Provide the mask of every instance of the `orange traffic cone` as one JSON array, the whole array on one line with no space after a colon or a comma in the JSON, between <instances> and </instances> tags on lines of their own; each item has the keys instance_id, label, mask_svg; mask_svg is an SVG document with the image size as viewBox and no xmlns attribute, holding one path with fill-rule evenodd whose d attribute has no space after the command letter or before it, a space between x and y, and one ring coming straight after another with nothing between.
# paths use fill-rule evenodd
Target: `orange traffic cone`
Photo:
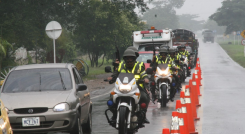
<instances>
[{"instance_id":1,"label":"orange traffic cone","mask_svg":"<svg viewBox=\"0 0 245 134\"><path fill-rule=\"evenodd\" d=\"M180 99L184 101L184 102L188 102L186 103L182 103L182 107L186 107L187 116L188 120L188 132L192 134L196 133L197 134L199 133L197 133L195 132L195 128L194 121L192 113L191 104L189 99L185 99L185 93L182 91L180 95Z\"/></svg>"},{"instance_id":2,"label":"orange traffic cone","mask_svg":"<svg viewBox=\"0 0 245 134\"><path fill-rule=\"evenodd\" d=\"M165 128L162 130L162 134L170 134L170 132L169 128Z\"/></svg>"},{"instance_id":3,"label":"orange traffic cone","mask_svg":"<svg viewBox=\"0 0 245 134\"><path fill-rule=\"evenodd\" d=\"M172 122L170 132L170 134L179 134L179 125L178 112L174 111L172 113Z\"/></svg>"},{"instance_id":4,"label":"orange traffic cone","mask_svg":"<svg viewBox=\"0 0 245 134\"><path fill-rule=\"evenodd\" d=\"M180 134L187 134L189 133L188 128L188 119L186 111L186 107L182 107L181 101L179 100L177 100L176 103L176 107L178 114L179 122L179 126ZM185 101L182 101L183 104L185 104Z\"/></svg>"},{"instance_id":5,"label":"orange traffic cone","mask_svg":"<svg viewBox=\"0 0 245 134\"><path fill-rule=\"evenodd\" d=\"M186 88L185 93L185 97L186 103L185 101L186 104L190 103L191 108L190 108L192 111L192 115L194 120L198 120L201 118L197 118L197 111L196 107L195 102L191 101L194 99L191 98L192 90L191 88Z\"/></svg>"},{"instance_id":6,"label":"orange traffic cone","mask_svg":"<svg viewBox=\"0 0 245 134\"><path fill-rule=\"evenodd\" d=\"M197 107L202 106L199 104L199 100L197 92L197 87L196 89L197 85L197 84L195 80L193 81L194 80L189 80L189 83L191 91L191 98L193 98L192 101L194 102L195 106L199 106Z\"/></svg>"},{"instance_id":7,"label":"orange traffic cone","mask_svg":"<svg viewBox=\"0 0 245 134\"><path fill-rule=\"evenodd\" d=\"M197 84L196 88L198 96L202 96L200 92L200 87L198 86L201 86L201 82L198 76L199 75L195 75L196 84Z\"/></svg>"}]
</instances>

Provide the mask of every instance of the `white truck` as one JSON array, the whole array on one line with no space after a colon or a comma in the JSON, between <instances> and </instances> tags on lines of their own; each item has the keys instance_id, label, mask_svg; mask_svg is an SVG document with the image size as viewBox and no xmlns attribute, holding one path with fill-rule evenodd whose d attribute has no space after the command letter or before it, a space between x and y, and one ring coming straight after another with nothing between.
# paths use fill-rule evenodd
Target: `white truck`
<instances>
[{"instance_id":1,"label":"white truck","mask_svg":"<svg viewBox=\"0 0 245 134\"><path fill-rule=\"evenodd\" d=\"M133 46L137 48L140 51L153 51L153 46L158 47L162 46L163 45L167 47L172 47L173 45L172 39L174 35L172 31L172 29L168 29L156 30L154 27L147 31L137 31L133 32Z\"/></svg>"}]
</instances>

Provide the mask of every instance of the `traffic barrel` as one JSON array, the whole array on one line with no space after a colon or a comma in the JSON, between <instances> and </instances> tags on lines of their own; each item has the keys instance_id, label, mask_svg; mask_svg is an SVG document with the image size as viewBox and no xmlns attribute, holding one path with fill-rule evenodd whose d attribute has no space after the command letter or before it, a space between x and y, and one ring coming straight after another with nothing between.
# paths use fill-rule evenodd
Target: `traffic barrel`
<instances>
[{"instance_id":1,"label":"traffic barrel","mask_svg":"<svg viewBox=\"0 0 245 134\"><path fill-rule=\"evenodd\" d=\"M177 100L176 103L176 108L178 113L179 123L179 128L180 134L187 134L189 133L188 128L188 119L186 109L186 107L181 105L183 104L181 103L185 104L185 101L182 101L182 102L179 100Z\"/></svg>"},{"instance_id":2,"label":"traffic barrel","mask_svg":"<svg viewBox=\"0 0 245 134\"><path fill-rule=\"evenodd\" d=\"M172 121L171 125L170 134L179 134L179 125L178 112L177 111L173 111L172 114Z\"/></svg>"},{"instance_id":3,"label":"traffic barrel","mask_svg":"<svg viewBox=\"0 0 245 134\"><path fill-rule=\"evenodd\" d=\"M170 134L170 132L169 128L165 128L162 130L162 134Z\"/></svg>"}]
</instances>

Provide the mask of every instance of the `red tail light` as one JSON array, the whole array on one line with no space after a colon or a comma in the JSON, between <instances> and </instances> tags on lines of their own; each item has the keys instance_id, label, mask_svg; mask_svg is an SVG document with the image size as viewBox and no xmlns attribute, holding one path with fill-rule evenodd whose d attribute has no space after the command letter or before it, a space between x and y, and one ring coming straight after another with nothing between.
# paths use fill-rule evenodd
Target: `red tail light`
<instances>
[{"instance_id":1,"label":"red tail light","mask_svg":"<svg viewBox=\"0 0 245 134\"><path fill-rule=\"evenodd\" d=\"M141 105L140 105L142 109L145 109L146 107L146 103L141 103Z\"/></svg>"},{"instance_id":2,"label":"red tail light","mask_svg":"<svg viewBox=\"0 0 245 134\"><path fill-rule=\"evenodd\" d=\"M178 75L178 78L180 78L180 75Z\"/></svg>"},{"instance_id":3,"label":"red tail light","mask_svg":"<svg viewBox=\"0 0 245 134\"><path fill-rule=\"evenodd\" d=\"M188 67L188 69L191 69L191 67Z\"/></svg>"}]
</instances>

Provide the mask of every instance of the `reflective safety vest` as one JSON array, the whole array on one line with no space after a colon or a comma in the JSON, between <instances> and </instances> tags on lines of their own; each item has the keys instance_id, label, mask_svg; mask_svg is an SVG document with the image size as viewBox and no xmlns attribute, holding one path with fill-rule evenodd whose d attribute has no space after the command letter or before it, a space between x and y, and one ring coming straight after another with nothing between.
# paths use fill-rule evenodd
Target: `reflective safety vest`
<instances>
[{"instance_id":1,"label":"reflective safety vest","mask_svg":"<svg viewBox=\"0 0 245 134\"><path fill-rule=\"evenodd\" d=\"M156 56L156 63L161 64L172 64L170 63L171 59L170 57L166 57L165 61L161 60L159 56Z\"/></svg>"},{"instance_id":2,"label":"reflective safety vest","mask_svg":"<svg viewBox=\"0 0 245 134\"><path fill-rule=\"evenodd\" d=\"M188 57L189 53L186 49L184 52L180 52L177 54L182 55L186 55L184 56Z\"/></svg>"},{"instance_id":3,"label":"reflective safety vest","mask_svg":"<svg viewBox=\"0 0 245 134\"><path fill-rule=\"evenodd\" d=\"M119 64L118 72L121 73L133 73L136 80L137 82L139 79L143 79L143 78L148 75L146 73L145 70L142 70L142 67L144 63L142 62L136 62L132 70L130 71L131 70L127 70L126 65L124 62Z\"/></svg>"}]
</instances>

